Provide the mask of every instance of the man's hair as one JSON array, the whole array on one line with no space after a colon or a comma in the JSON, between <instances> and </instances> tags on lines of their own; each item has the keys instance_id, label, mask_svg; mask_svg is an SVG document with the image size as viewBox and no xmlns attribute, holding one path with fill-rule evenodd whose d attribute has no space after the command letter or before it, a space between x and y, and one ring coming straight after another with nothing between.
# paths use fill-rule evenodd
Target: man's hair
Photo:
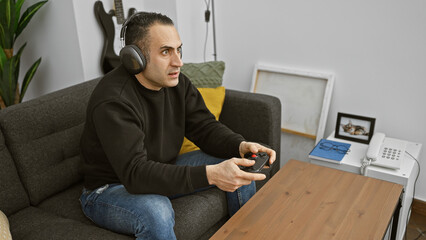
<instances>
[{"instance_id":1,"label":"man's hair","mask_svg":"<svg viewBox=\"0 0 426 240\"><path fill-rule=\"evenodd\" d=\"M149 50L150 40L149 31L150 27L156 24L170 25L174 26L173 21L168 17L159 13L149 12L140 12L134 14L138 14L133 17L127 25L125 36L125 44L128 45L132 44L138 46L145 57L147 62L149 61L149 54L150 54Z\"/></svg>"}]
</instances>

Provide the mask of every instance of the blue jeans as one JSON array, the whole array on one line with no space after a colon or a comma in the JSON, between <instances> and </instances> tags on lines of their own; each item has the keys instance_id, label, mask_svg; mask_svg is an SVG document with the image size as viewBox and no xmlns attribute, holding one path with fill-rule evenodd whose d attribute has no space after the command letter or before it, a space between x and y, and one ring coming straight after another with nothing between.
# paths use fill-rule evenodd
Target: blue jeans
<instances>
[{"instance_id":1,"label":"blue jeans","mask_svg":"<svg viewBox=\"0 0 426 240\"><path fill-rule=\"evenodd\" d=\"M83 190L80 200L84 214L95 223L100 226L115 232L129 235L133 235L138 239L176 239L173 228L175 223L174 218L174 211L170 200L182 196L166 196L154 194L132 194L128 193L122 184L108 184L92 191ZM234 192L226 192L228 205L228 211L230 216L236 213L256 192L255 182L241 187ZM201 151L195 151L180 155L177 159L176 165L195 166L216 164L225 160L210 156ZM195 190L197 192L208 189L208 188Z\"/></svg>"}]
</instances>

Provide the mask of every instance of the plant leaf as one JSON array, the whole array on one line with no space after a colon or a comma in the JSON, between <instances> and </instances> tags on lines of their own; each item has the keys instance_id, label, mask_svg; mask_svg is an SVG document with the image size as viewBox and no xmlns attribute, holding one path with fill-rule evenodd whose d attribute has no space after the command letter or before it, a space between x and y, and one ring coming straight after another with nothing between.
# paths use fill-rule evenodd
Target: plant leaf
<instances>
[{"instance_id":1,"label":"plant leaf","mask_svg":"<svg viewBox=\"0 0 426 240\"><path fill-rule=\"evenodd\" d=\"M18 51L16 55L12 57L16 58L15 59L14 65L15 77L16 86L19 79L20 63L20 59L23 51L27 44L28 43L24 43Z\"/></svg>"},{"instance_id":2,"label":"plant leaf","mask_svg":"<svg viewBox=\"0 0 426 240\"><path fill-rule=\"evenodd\" d=\"M27 43L26 41L20 48L14 57L18 59L19 61L20 59L20 58L25 47L26 47Z\"/></svg>"},{"instance_id":3,"label":"plant leaf","mask_svg":"<svg viewBox=\"0 0 426 240\"><path fill-rule=\"evenodd\" d=\"M13 28L15 33L17 28L18 27L19 19L20 14L22 5L25 0L18 0L15 4L15 16L14 26Z\"/></svg>"},{"instance_id":4,"label":"plant leaf","mask_svg":"<svg viewBox=\"0 0 426 240\"><path fill-rule=\"evenodd\" d=\"M42 1L34 4L31 6L24 12L19 21L18 26L15 33L15 41L17 38L21 33L27 25L34 15L47 1L47 0L46 1Z\"/></svg>"},{"instance_id":5,"label":"plant leaf","mask_svg":"<svg viewBox=\"0 0 426 240\"><path fill-rule=\"evenodd\" d=\"M11 106L14 102L14 97L16 88L13 86L14 78L14 59L13 57L5 60L4 64L2 74L0 81L1 96L6 106Z\"/></svg>"},{"instance_id":6,"label":"plant leaf","mask_svg":"<svg viewBox=\"0 0 426 240\"><path fill-rule=\"evenodd\" d=\"M5 14L6 20L6 24L9 28L10 27L11 17L11 11L10 6L11 8L11 2L14 0L7 1L9 0L5 0L6 2L6 7L5 11L6 10Z\"/></svg>"},{"instance_id":7,"label":"plant leaf","mask_svg":"<svg viewBox=\"0 0 426 240\"><path fill-rule=\"evenodd\" d=\"M7 70L8 62L7 64L8 59L6 59L6 60L3 64L4 69L2 69L0 77L0 96L2 97L3 101L7 101L4 99L6 98L5 93L6 90L7 92L6 86L7 88L6 81L7 74Z\"/></svg>"},{"instance_id":8,"label":"plant leaf","mask_svg":"<svg viewBox=\"0 0 426 240\"><path fill-rule=\"evenodd\" d=\"M2 61L2 67L0 73L0 94L6 106L8 106L8 105L10 101L10 96L8 95L9 91L9 80L12 75L12 71L11 67L13 67L13 58L8 59L3 49L0 52L1 57Z\"/></svg>"},{"instance_id":9,"label":"plant leaf","mask_svg":"<svg viewBox=\"0 0 426 240\"><path fill-rule=\"evenodd\" d=\"M3 25L7 28L5 30L10 33L10 20L11 16L10 11L10 4L12 0L8 1L9 0L5 0L6 4L5 9L5 25ZM5 45L7 45L7 42L6 42L9 39L5 38Z\"/></svg>"},{"instance_id":10,"label":"plant leaf","mask_svg":"<svg viewBox=\"0 0 426 240\"><path fill-rule=\"evenodd\" d=\"M0 48L2 48L3 49L5 45L5 32L2 24L0 22Z\"/></svg>"},{"instance_id":11,"label":"plant leaf","mask_svg":"<svg viewBox=\"0 0 426 240\"><path fill-rule=\"evenodd\" d=\"M21 89L20 97L19 102L22 102L24 96L29 84L31 81L34 75L37 70L37 69L40 64L42 59L40 57L29 69L26 74L23 81Z\"/></svg>"},{"instance_id":12,"label":"plant leaf","mask_svg":"<svg viewBox=\"0 0 426 240\"><path fill-rule=\"evenodd\" d=\"M14 33L13 24L15 17L15 0L1 0L0 3L0 17L1 33L0 37L1 37L0 43L1 41L2 48L9 49L13 48L13 41Z\"/></svg>"},{"instance_id":13,"label":"plant leaf","mask_svg":"<svg viewBox=\"0 0 426 240\"><path fill-rule=\"evenodd\" d=\"M3 49L4 48L0 48L0 76L3 70L3 67L5 63L5 62L7 59L6 54Z\"/></svg>"}]
</instances>

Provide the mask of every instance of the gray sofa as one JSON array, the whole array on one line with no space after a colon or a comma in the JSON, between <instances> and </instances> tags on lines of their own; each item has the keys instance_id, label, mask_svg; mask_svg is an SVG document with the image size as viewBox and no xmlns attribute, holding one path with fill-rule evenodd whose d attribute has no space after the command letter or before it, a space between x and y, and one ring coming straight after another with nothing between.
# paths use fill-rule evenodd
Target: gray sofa
<instances>
[{"instance_id":1,"label":"gray sofa","mask_svg":"<svg viewBox=\"0 0 426 240\"><path fill-rule=\"evenodd\" d=\"M132 239L132 237L115 233L98 227L83 215L80 207L79 198L83 185L80 169L79 142L84 123L87 100L99 79L94 79L5 109L0 111L0 208L8 217L13 240L26 239ZM265 171L269 178L279 169L281 103L277 98L265 95L226 90L226 97L220 120L235 131L240 133L248 140L265 143L277 151L278 159L271 169ZM176 220L175 231L178 239L207 239L228 219L225 194L215 188L206 191L172 200ZM266 181L257 183L259 189Z\"/></svg>"}]
</instances>

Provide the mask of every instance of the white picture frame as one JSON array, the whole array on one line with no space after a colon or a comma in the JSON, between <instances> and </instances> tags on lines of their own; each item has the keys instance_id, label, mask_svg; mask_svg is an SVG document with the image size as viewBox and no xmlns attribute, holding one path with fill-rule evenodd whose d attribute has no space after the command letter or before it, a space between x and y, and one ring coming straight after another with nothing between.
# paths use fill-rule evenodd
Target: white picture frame
<instances>
[{"instance_id":1,"label":"white picture frame","mask_svg":"<svg viewBox=\"0 0 426 240\"><path fill-rule=\"evenodd\" d=\"M281 128L283 132L313 139L315 144L319 142L324 136L325 127L331 99L334 82L334 74L328 73L323 73L283 67L273 66L259 63L255 65L250 91L256 93L261 93L271 95L277 97L281 100L282 110L282 119Z\"/></svg>"}]
</instances>

